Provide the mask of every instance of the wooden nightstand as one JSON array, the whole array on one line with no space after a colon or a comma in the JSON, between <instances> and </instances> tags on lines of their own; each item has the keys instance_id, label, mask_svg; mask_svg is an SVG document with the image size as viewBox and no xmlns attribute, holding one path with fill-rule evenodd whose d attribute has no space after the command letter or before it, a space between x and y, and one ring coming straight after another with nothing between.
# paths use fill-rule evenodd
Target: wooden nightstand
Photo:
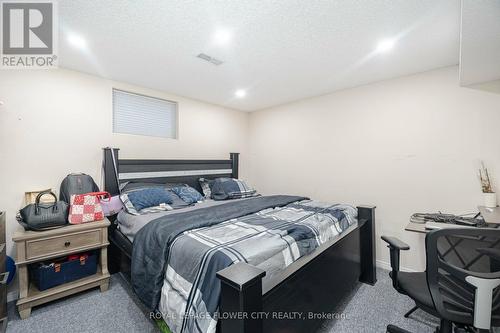
<instances>
[{"instance_id":1,"label":"wooden nightstand","mask_svg":"<svg viewBox=\"0 0 500 333\"><path fill-rule=\"evenodd\" d=\"M107 266L108 227L111 223L106 219L102 221L74 225L69 225L61 228L38 232L34 231L26 231L21 228L14 233L13 240L16 244L18 277L19 281L19 298L17 305L20 316L23 320L30 316L32 307L92 288L99 286L102 293L108 289L110 276ZM100 255L97 273L91 276L57 286L40 292L29 280L28 265L33 263L93 249L100 249Z\"/></svg>"}]
</instances>

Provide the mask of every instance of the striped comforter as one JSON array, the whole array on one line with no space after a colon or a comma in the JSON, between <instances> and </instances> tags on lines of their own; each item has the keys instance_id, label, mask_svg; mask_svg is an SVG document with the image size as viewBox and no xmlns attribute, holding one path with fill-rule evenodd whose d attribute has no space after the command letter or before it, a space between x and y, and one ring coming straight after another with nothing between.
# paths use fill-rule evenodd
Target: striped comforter
<instances>
[{"instance_id":1,"label":"striped comforter","mask_svg":"<svg viewBox=\"0 0 500 333\"><path fill-rule=\"evenodd\" d=\"M220 291L220 283L216 276L216 272L233 264L242 261L263 269L270 276L288 266L301 257L310 253L323 244L342 233L357 220L357 211L353 206L331 204L308 200L302 200L279 207L268 208L255 213L231 219L221 223L184 232L175 238L170 246L159 306L158 309L171 330L176 333L186 332L211 333L216 331L217 314Z\"/></svg>"}]
</instances>

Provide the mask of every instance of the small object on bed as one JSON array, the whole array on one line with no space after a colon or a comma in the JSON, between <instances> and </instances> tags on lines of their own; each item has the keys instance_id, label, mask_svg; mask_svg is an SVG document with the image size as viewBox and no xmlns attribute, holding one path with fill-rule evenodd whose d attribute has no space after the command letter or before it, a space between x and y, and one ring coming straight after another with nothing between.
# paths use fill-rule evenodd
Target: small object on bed
<instances>
[{"instance_id":1,"label":"small object on bed","mask_svg":"<svg viewBox=\"0 0 500 333\"><path fill-rule=\"evenodd\" d=\"M131 191L123 194L120 197L128 213L135 215L139 215L152 212L170 210L173 208L168 204L172 204L173 200L171 195L166 189L154 187L155 188L149 188Z\"/></svg>"},{"instance_id":2,"label":"small object on bed","mask_svg":"<svg viewBox=\"0 0 500 333\"><path fill-rule=\"evenodd\" d=\"M204 198L210 199L211 197L211 187L213 186L214 180L212 180L204 178L199 178L199 181L198 179L201 189L202 187L203 195L206 197Z\"/></svg>"},{"instance_id":3,"label":"small object on bed","mask_svg":"<svg viewBox=\"0 0 500 333\"><path fill-rule=\"evenodd\" d=\"M212 199L217 200L223 200L245 198L249 197L258 196L257 191L249 186L242 180L231 178L216 178L211 188L211 195Z\"/></svg>"},{"instance_id":4,"label":"small object on bed","mask_svg":"<svg viewBox=\"0 0 500 333\"><path fill-rule=\"evenodd\" d=\"M181 187L175 187L170 190L175 193L178 196L185 202L188 204L194 204L194 203L203 201L203 196L195 189L189 186L185 186Z\"/></svg>"}]
</instances>

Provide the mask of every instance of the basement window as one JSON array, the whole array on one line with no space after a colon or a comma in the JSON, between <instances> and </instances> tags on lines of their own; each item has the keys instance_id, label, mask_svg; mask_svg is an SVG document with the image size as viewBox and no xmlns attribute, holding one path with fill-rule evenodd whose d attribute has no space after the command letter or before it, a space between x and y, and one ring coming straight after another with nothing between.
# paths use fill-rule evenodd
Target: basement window
<instances>
[{"instance_id":1,"label":"basement window","mask_svg":"<svg viewBox=\"0 0 500 333\"><path fill-rule=\"evenodd\" d=\"M170 101L158 98L137 94L116 89L113 89L113 132L118 133L177 139L177 126L178 106L177 102Z\"/></svg>"}]
</instances>

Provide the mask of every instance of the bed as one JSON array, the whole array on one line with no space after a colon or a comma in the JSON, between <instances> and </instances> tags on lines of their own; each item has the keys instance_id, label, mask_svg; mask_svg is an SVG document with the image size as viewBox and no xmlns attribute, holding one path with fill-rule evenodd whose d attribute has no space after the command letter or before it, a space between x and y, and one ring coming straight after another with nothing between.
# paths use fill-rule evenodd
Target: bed
<instances>
[{"instance_id":1,"label":"bed","mask_svg":"<svg viewBox=\"0 0 500 333\"><path fill-rule=\"evenodd\" d=\"M253 332L314 332L324 320L340 315L331 312L359 281L371 284L376 283L374 238L375 230L375 208L368 206L354 207L319 202L298 196L275 195L225 201L211 201L170 212L159 213L151 217L127 217L121 213L109 229L110 250L108 258L111 272L120 271L130 278L134 290L149 309L160 314L174 332L217 332L226 333ZM124 160L118 158L119 149L104 148L105 189L112 194L118 194L123 183L133 181L156 183L184 183L200 191L199 178L238 177L239 154L231 152L229 160Z\"/></svg>"}]
</instances>

